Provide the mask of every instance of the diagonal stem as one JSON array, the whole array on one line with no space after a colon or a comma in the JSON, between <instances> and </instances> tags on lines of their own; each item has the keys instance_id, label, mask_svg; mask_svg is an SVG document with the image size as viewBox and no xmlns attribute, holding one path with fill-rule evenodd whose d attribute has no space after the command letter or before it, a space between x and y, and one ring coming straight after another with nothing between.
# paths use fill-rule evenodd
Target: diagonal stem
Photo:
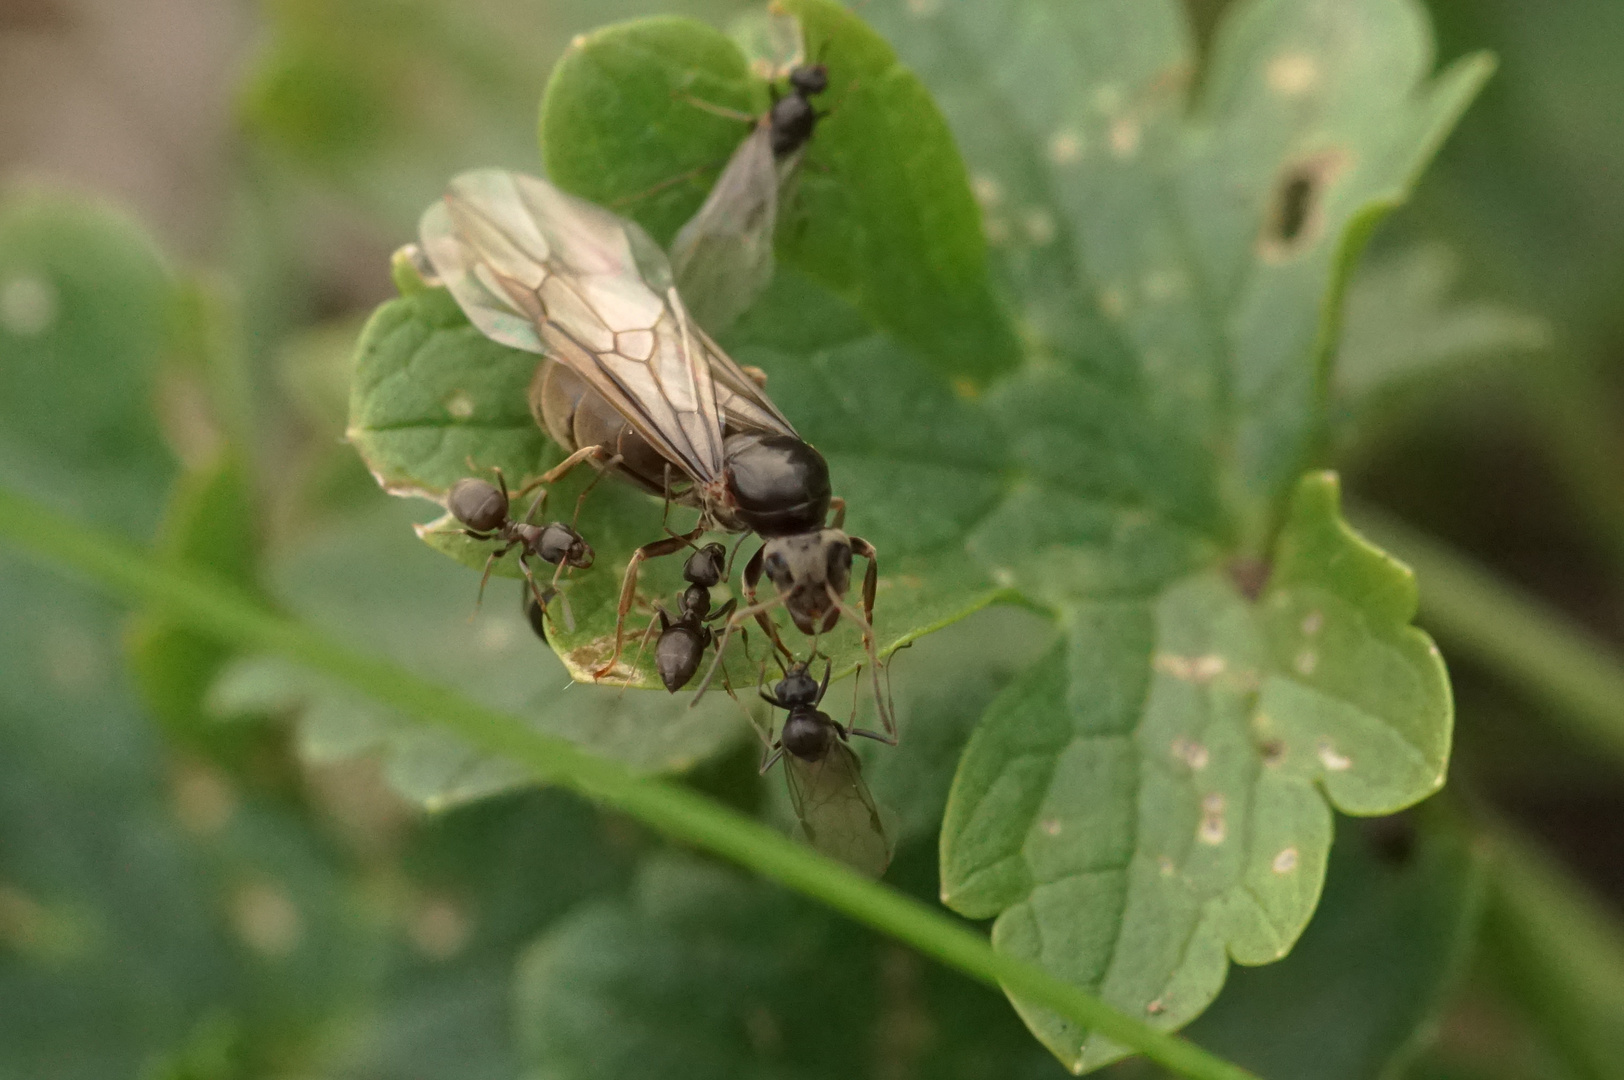
<instances>
[{"instance_id":1,"label":"diagonal stem","mask_svg":"<svg viewBox=\"0 0 1624 1080\"><path fill-rule=\"evenodd\" d=\"M13 492L0 487L0 536L37 558L77 572L108 591L240 648L278 655L318 670L404 713L447 730L486 751L510 757L542 778L625 812L666 835L704 848L817 900L991 986L1004 988L1136 1051L1191 1080L1251 1080L1250 1073L1185 1041L1117 1012L1101 1000L1025 961L994 951L983 935L942 913L793 842L757 822L692 791L662 781L640 778L623 765L587 754L569 742L528 729L521 719L481 705L386 661L370 657L265 609L234 588L191 571L162 566L149 556Z\"/></svg>"}]
</instances>

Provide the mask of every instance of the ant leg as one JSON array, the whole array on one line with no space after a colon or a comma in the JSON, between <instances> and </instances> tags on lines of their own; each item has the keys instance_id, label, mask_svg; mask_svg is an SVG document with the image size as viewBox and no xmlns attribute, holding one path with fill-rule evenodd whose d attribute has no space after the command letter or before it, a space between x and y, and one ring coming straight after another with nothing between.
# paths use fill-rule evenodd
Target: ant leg
<instances>
[{"instance_id":1,"label":"ant leg","mask_svg":"<svg viewBox=\"0 0 1624 1080\"><path fill-rule=\"evenodd\" d=\"M635 550L629 561L624 575L620 598L617 608L617 619L614 649L608 661L593 673L595 679L601 679L613 669L622 651L625 618L633 605L640 563L646 559L672 554L703 534L699 528L686 536L671 537L642 546Z\"/></svg>"},{"instance_id":2,"label":"ant leg","mask_svg":"<svg viewBox=\"0 0 1624 1080\"><path fill-rule=\"evenodd\" d=\"M737 606L737 598L730 598L727 603L705 617L705 622L713 622L722 620L730 616Z\"/></svg>"},{"instance_id":3,"label":"ant leg","mask_svg":"<svg viewBox=\"0 0 1624 1080\"><path fill-rule=\"evenodd\" d=\"M837 530L843 529L847 504L843 497L835 496L830 499L830 509L833 516L830 521L829 527Z\"/></svg>"},{"instance_id":4,"label":"ant leg","mask_svg":"<svg viewBox=\"0 0 1624 1080\"><path fill-rule=\"evenodd\" d=\"M609 471L621 464L624 459L623 455L618 453L602 461L594 476L586 485L580 493L571 520L571 529L575 527L587 496Z\"/></svg>"},{"instance_id":5,"label":"ant leg","mask_svg":"<svg viewBox=\"0 0 1624 1080\"><path fill-rule=\"evenodd\" d=\"M572 611L566 596L554 587L549 587L545 593L540 589L528 564L528 553L522 552L519 558L519 565L539 606L545 614L550 610L549 597L557 597L563 605L564 615L564 627L567 632L573 632L575 628Z\"/></svg>"},{"instance_id":6,"label":"ant leg","mask_svg":"<svg viewBox=\"0 0 1624 1080\"><path fill-rule=\"evenodd\" d=\"M773 622L765 617L765 612L772 604L757 605L755 589L760 580L765 544L751 557L740 578L748 609L756 613L757 622L763 629L774 646L786 656L793 660L793 654L783 643Z\"/></svg>"},{"instance_id":7,"label":"ant leg","mask_svg":"<svg viewBox=\"0 0 1624 1080\"><path fill-rule=\"evenodd\" d=\"M654 607L655 617L651 619L645 630L639 639L639 647L632 663L633 676L622 686L622 694L631 686L650 638L651 638L657 626L663 634L670 626L668 615L660 604L656 603Z\"/></svg>"},{"instance_id":8,"label":"ant leg","mask_svg":"<svg viewBox=\"0 0 1624 1080\"><path fill-rule=\"evenodd\" d=\"M498 551L493 551L488 557L481 580L476 602L476 611L482 603L483 594L494 564L503 557L516 546L518 546L518 541L509 544Z\"/></svg>"},{"instance_id":9,"label":"ant leg","mask_svg":"<svg viewBox=\"0 0 1624 1080\"><path fill-rule=\"evenodd\" d=\"M882 693L879 671L881 666L878 656L871 627L858 612L829 588L829 596L842 613L862 627L864 645L874 672L874 682L877 712L885 732L885 737L869 732L869 736L891 745L897 745L898 735L891 709Z\"/></svg>"},{"instance_id":10,"label":"ant leg","mask_svg":"<svg viewBox=\"0 0 1624 1080\"><path fill-rule=\"evenodd\" d=\"M734 613L727 623L716 650L716 656L707 670L704 679L696 691L689 707L696 705L706 691L723 655L734 630L750 617L758 617L768 610L783 603L782 597L776 596L771 599L745 608Z\"/></svg>"},{"instance_id":11,"label":"ant leg","mask_svg":"<svg viewBox=\"0 0 1624 1080\"><path fill-rule=\"evenodd\" d=\"M703 100L684 91L677 91L672 95L695 107L721 117L753 125L760 119L755 115Z\"/></svg>"},{"instance_id":12,"label":"ant leg","mask_svg":"<svg viewBox=\"0 0 1624 1080\"><path fill-rule=\"evenodd\" d=\"M553 468L539 477L539 483L551 486L581 463L589 460L604 461L613 456L603 447L597 444L578 449Z\"/></svg>"},{"instance_id":13,"label":"ant leg","mask_svg":"<svg viewBox=\"0 0 1624 1080\"><path fill-rule=\"evenodd\" d=\"M695 178L705 173L723 167L720 161L694 167L660 181L646 189L614 200L607 204L609 208L617 210L657 194L669 188Z\"/></svg>"},{"instance_id":14,"label":"ant leg","mask_svg":"<svg viewBox=\"0 0 1624 1080\"><path fill-rule=\"evenodd\" d=\"M866 623L871 627L874 602L877 589L877 552L873 545L859 537L850 537L850 542L854 554L867 560L869 565L865 575L863 589L863 607Z\"/></svg>"}]
</instances>

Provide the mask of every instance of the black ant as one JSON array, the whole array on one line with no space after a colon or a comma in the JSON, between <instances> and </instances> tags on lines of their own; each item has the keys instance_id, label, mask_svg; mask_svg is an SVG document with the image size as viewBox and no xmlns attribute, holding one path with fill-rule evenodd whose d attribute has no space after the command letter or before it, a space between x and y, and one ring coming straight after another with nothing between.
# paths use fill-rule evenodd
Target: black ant
<instances>
[{"instance_id":1,"label":"black ant","mask_svg":"<svg viewBox=\"0 0 1624 1080\"><path fill-rule=\"evenodd\" d=\"M655 663L663 684L672 694L686 686L698 669L704 653L716 640L709 623L728 618L736 607L737 599L732 599L715 611L710 610L710 589L721 583L725 575L726 551L720 543L712 543L696 549L684 565L683 575L688 584L681 599L678 616L674 619L656 603L656 621L650 624L650 632L657 625L661 632L655 648Z\"/></svg>"},{"instance_id":2,"label":"black ant","mask_svg":"<svg viewBox=\"0 0 1624 1080\"><path fill-rule=\"evenodd\" d=\"M833 663L828 662L821 684L809 674L809 662L796 661L772 691L757 689L767 703L789 711L777 739L768 744L761 767L762 774L783 757L785 777L795 813L811 846L877 878L890 862L891 844L877 806L862 776L860 762L847 744L850 735L859 735L895 746L896 738L860 729L852 723L842 725L818 708L828 688Z\"/></svg>"},{"instance_id":3,"label":"black ant","mask_svg":"<svg viewBox=\"0 0 1624 1080\"><path fill-rule=\"evenodd\" d=\"M566 566L585 569L593 565L594 551L573 527L560 522L538 525L531 520L545 504L545 491L534 501L524 520L516 521L509 516L511 503L502 472L495 469L498 485L476 478L465 478L457 481L447 494L446 508L465 528L458 531L477 540L494 540L505 545L491 552L486 562L479 589L481 599L494 564L514 548L519 548L518 561L536 604L544 610L550 597L557 594L557 581ZM558 567L545 594L536 581L528 562L531 556ZM574 628L566 604L566 626Z\"/></svg>"}]
</instances>

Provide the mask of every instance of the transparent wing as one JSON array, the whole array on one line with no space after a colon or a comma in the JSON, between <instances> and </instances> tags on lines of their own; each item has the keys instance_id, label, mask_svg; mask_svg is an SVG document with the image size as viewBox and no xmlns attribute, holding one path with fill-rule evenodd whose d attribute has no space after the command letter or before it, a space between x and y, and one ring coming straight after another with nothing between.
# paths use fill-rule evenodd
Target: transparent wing
<instances>
[{"instance_id":1,"label":"transparent wing","mask_svg":"<svg viewBox=\"0 0 1624 1080\"><path fill-rule=\"evenodd\" d=\"M795 67L805 62L804 37L798 18L787 13L775 12L770 5L764 8L752 8L731 24L730 33L750 61L753 70L759 77L769 80L782 79Z\"/></svg>"},{"instance_id":2,"label":"transparent wing","mask_svg":"<svg viewBox=\"0 0 1624 1080\"><path fill-rule=\"evenodd\" d=\"M638 226L534 177L495 169L464 173L452 181L444 198L427 209L420 222L421 243L435 270L473 323L492 340L545 355L573 369L618 410L653 448L701 482L718 476L722 468L722 413L713 367L725 372L723 399L738 397L734 379L750 380L694 325L677 293L666 257Z\"/></svg>"},{"instance_id":3,"label":"transparent wing","mask_svg":"<svg viewBox=\"0 0 1624 1080\"><path fill-rule=\"evenodd\" d=\"M861 775L860 763L852 749L838 741L820 762L807 762L787 752L783 757L792 806L812 847L875 879L883 874L891 859L891 843L881 822L878 809Z\"/></svg>"},{"instance_id":4,"label":"transparent wing","mask_svg":"<svg viewBox=\"0 0 1624 1080\"><path fill-rule=\"evenodd\" d=\"M779 174L770 143L770 127L760 122L736 150L698 211L679 231L671 247L671 263L678 288L698 323L714 334L727 329L770 284L774 268L773 241L777 217Z\"/></svg>"}]
</instances>

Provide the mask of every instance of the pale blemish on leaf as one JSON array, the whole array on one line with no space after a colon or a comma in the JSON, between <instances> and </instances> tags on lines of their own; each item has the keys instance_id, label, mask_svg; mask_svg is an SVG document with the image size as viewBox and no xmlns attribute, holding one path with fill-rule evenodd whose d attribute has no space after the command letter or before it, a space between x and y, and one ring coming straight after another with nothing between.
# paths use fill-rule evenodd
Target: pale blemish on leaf
<instances>
[{"instance_id":1,"label":"pale blemish on leaf","mask_svg":"<svg viewBox=\"0 0 1624 1080\"><path fill-rule=\"evenodd\" d=\"M1127 312L1128 300L1125 292L1120 286L1109 286L1101 291L1099 298L1100 309L1107 317L1113 320L1120 320Z\"/></svg>"},{"instance_id":2,"label":"pale blemish on leaf","mask_svg":"<svg viewBox=\"0 0 1624 1080\"><path fill-rule=\"evenodd\" d=\"M1081 159L1084 145L1081 135L1076 131L1069 129L1062 129L1052 136L1047 145L1047 152L1050 159L1055 165L1070 165Z\"/></svg>"},{"instance_id":3,"label":"pale blemish on leaf","mask_svg":"<svg viewBox=\"0 0 1624 1080\"><path fill-rule=\"evenodd\" d=\"M1034 209L1024 215L1022 221L1024 230L1029 240L1036 246L1046 246L1054 241L1057 233L1057 228L1054 216L1044 209Z\"/></svg>"},{"instance_id":4,"label":"pale blemish on leaf","mask_svg":"<svg viewBox=\"0 0 1624 1080\"><path fill-rule=\"evenodd\" d=\"M1317 635L1324 625L1324 617L1322 612L1315 610L1305 616L1301 624L1301 630L1304 636L1311 637Z\"/></svg>"},{"instance_id":5,"label":"pale blemish on leaf","mask_svg":"<svg viewBox=\"0 0 1624 1080\"><path fill-rule=\"evenodd\" d=\"M1199 685L1208 684L1226 669L1226 663L1222 655L1208 654L1196 657L1186 657L1165 653L1160 653L1155 656L1153 663L1156 670L1183 681Z\"/></svg>"},{"instance_id":6,"label":"pale blemish on leaf","mask_svg":"<svg viewBox=\"0 0 1624 1080\"><path fill-rule=\"evenodd\" d=\"M972 194L979 205L985 210L990 210L1000 205L1003 197L1002 187L994 178L983 175L979 175L972 178L971 183Z\"/></svg>"},{"instance_id":7,"label":"pale blemish on leaf","mask_svg":"<svg viewBox=\"0 0 1624 1080\"><path fill-rule=\"evenodd\" d=\"M1318 65L1313 57L1302 53L1290 52L1281 54L1271 61L1266 70L1267 83L1271 90L1283 96L1290 97L1300 96L1315 86L1319 76Z\"/></svg>"},{"instance_id":8,"label":"pale blemish on leaf","mask_svg":"<svg viewBox=\"0 0 1624 1080\"><path fill-rule=\"evenodd\" d=\"M1137 154L1141 140L1141 124L1138 119L1130 116L1122 116L1113 121L1109 129L1108 140L1112 154L1119 160L1129 160Z\"/></svg>"},{"instance_id":9,"label":"pale blemish on leaf","mask_svg":"<svg viewBox=\"0 0 1624 1080\"><path fill-rule=\"evenodd\" d=\"M1162 999L1158 998L1147 1003L1145 1010L1149 1015L1159 1015L1165 1011L1166 1007Z\"/></svg>"},{"instance_id":10,"label":"pale blemish on leaf","mask_svg":"<svg viewBox=\"0 0 1624 1080\"><path fill-rule=\"evenodd\" d=\"M1352 764L1351 759L1337 751L1333 743L1328 739L1322 739L1318 745L1317 752L1319 760L1327 770L1335 772L1344 771L1350 768Z\"/></svg>"},{"instance_id":11,"label":"pale blemish on leaf","mask_svg":"<svg viewBox=\"0 0 1624 1080\"><path fill-rule=\"evenodd\" d=\"M1148 300L1159 303L1180 298L1186 293L1187 279L1183 272L1176 269L1163 269L1149 272L1143 279L1143 293Z\"/></svg>"},{"instance_id":12,"label":"pale blemish on leaf","mask_svg":"<svg viewBox=\"0 0 1624 1080\"><path fill-rule=\"evenodd\" d=\"M286 957L297 948L303 936L303 923L298 909L284 888L274 882L262 880L244 883L234 890L230 904L231 923L238 935L251 950L267 958L278 959Z\"/></svg>"},{"instance_id":13,"label":"pale blemish on leaf","mask_svg":"<svg viewBox=\"0 0 1624 1080\"><path fill-rule=\"evenodd\" d=\"M50 329L56 321L59 309L58 295L54 285L46 279L31 275L19 275L0 283L0 327L20 337L36 336Z\"/></svg>"},{"instance_id":14,"label":"pale blemish on leaf","mask_svg":"<svg viewBox=\"0 0 1624 1080\"><path fill-rule=\"evenodd\" d=\"M1288 847L1283 849L1276 855L1271 864L1272 870L1277 874L1286 874L1295 870L1299 863L1299 853L1295 847Z\"/></svg>"},{"instance_id":15,"label":"pale blemish on leaf","mask_svg":"<svg viewBox=\"0 0 1624 1080\"><path fill-rule=\"evenodd\" d=\"M1044 832L1051 837L1060 835L1062 829L1062 824L1060 820L1055 818L1051 818L1044 821L1041 826Z\"/></svg>"},{"instance_id":16,"label":"pale blemish on leaf","mask_svg":"<svg viewBox=\"0 0 1624 1080\"><path fill-rule=\"evenodd\" d=\"M1202 817L1198 830L1198 837L1202 843L1213 846L1223 843L1227 834L1227 825L1225 812L1227 801L1222 793L1213 792L1205 796L1202 801Z\"/></svg>"},{"instance_id":17,"label":"pale blemish on leaf","mask_svg":"<svg viewBox=\"0 0 1624 1080\"><path fill-rule=\"evenodd\" d=\"M431 960L442 961L450 960L462 952L469 940L473 929L472 920L464 909L451 899L443 897L430 897L422 902L412 914L406 928L408 938L419 953Z\"/></svg>"},{"instance_id":18,"label":"pale blemish on leaf","mask_svg":"<svg viewBox=\"0 0 1624 1080\"><path fill-rule=\"evenodd\" d=\"M1311 676L1317 668L1319 661L1318 653L1312 649L1305 649L1298 653L1294 661L1294 667L1299 674L1305 677Z\"/></svg>"},{"instance_id":19,"label":"pale blemish on leaf","mask_svg":"<svg viewBox=\"0 0 1624 1080\"><path fill-rule=\"evenodd\" d=\"M1205 745L1199 742L1179 737L1174 740L1171 747L1174 757L1185 764L1193 771L1201 771L1208 765L1210 758L1209 751Z\"/></svg>"}]
</instances>

